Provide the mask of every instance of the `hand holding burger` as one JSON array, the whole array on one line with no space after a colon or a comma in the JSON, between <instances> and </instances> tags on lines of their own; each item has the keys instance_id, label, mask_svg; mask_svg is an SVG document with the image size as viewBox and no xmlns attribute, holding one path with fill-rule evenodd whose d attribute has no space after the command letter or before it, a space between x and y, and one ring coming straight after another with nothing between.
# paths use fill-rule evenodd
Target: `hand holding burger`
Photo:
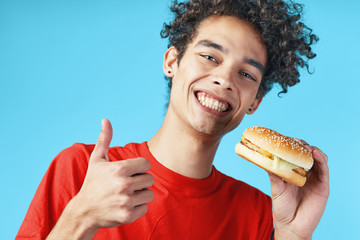
<instances>
[{"instance_id":1,"label":"hand holding burger","mask_svg":"<svg viewBox=\"0 0 360 240\"><path fill-rule=\"evenodd\" d=\"M271 191L273 206L273 216L275 231L275 239L310 239L324 212L330 191L329 178L328 157L317 147L308 145L305 141L287 137L267 128L261 127L252 127L245 130L241 142L236 145L235 150L238 155L259 166L268 171L271 184Z\"/></svg>"}]
</instances>

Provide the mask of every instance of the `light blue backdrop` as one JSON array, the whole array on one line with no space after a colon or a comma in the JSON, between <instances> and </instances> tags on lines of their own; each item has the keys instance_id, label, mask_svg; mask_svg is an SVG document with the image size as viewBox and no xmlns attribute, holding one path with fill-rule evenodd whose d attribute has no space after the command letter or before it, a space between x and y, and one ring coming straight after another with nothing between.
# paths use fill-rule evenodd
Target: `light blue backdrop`
<instances>
[{"instance_id":1,"label":"light blue backdrop","mask_svg":"<svg viewBox=\"0 0 360 240\"><path fill-rule=\"evenodd\" d=\"M50 162L58 152L76 142L95 143L100 130L100 122L103 117L112 120L114 131L113 145L122 145L130 141L138 142L150 139L160 126L165 113L166 89L162 71L162 54L166 49L167 41L160 38L159 33L164 21L169 22L171 15L168 10L169 0L145 1L114 1L56 0L50 1L0 0L0 147L1 169L0 180L2 192L0 196L0 239L13 239L23 219L35 191ZM288 135L302 138L319 147L328 155L331 178L331 194L326 211L314 235L314 239L356 239L358 235L358 223L360 218L359 195L359 124L360 116L358 92L360 81L358 74L360 50L359 43L360 33L358 13L360 2L355 0L335 1L313 1L307 0L304 19L320 38L320 42L314 47L319 56L312 63L313 75L304 74L299 85L290 89L288 94L278 99L276 88L265 98L257 113L245 119L238 128L224 138L215 161L216 167L227 174L250 184L270 195L270 186L267 175L264 171L234 155L234 146L245 128L254 125L268 126Z\"/></svg>"}]
</instances>

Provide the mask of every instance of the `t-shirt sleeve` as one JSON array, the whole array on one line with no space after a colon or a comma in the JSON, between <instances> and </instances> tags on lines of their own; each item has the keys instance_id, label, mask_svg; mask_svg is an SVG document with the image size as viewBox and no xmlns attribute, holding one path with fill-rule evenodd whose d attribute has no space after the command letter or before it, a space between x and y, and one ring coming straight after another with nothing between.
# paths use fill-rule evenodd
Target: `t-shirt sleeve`
<instances>
[{"instance_id":1,"label":"t-shirt sleeve","mask_svg":"<svg viewBox=\"0 0 360 240\"><path fill-rule=\"evenodd\" d=\"M40 184L34 196L21 226L15 239L45 239L52 229L69 201L77 194L81 187L86 174L89 158L93 148L91 145L76 144L60 152L51 163Z\"/></svg>"},{"instance_id":2,"label":"t-shirt sleeve","mask_svg":"<svg viewBox=\"0 0 360 240\"><path fill-rule=\"evenodd\" d=\"M259 233L259 238L257 239L270 239L271 235L272 232L274 227L273 226L272 207L272 201L270 197L266 195L263 195L263 201L262 218L259 228L260 228Z\"/></svg>"}]
</instances>

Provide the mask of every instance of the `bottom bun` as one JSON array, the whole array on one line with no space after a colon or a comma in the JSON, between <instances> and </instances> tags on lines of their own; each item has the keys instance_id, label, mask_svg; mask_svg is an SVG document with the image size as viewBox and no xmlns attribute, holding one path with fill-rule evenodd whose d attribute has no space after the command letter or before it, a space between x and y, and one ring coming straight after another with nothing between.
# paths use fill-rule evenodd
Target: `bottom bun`
<instances>
[{"instance_id":1,"label":"bottom bun","mask_svg":"<svg viewBox=\"0 0 360 240\"><path fill-rule=\"evenodd\" d=\"M286 181L298 186L301 187L305 184L306 180L306 177L304 177L294 172L287 171L278 169L273 169L273 160L257 152L252 150L240 143L236 143L235 150L236 154L247 160L260 167L267 171L272 173L280 177Z\"/></svg>"}]
</instances>

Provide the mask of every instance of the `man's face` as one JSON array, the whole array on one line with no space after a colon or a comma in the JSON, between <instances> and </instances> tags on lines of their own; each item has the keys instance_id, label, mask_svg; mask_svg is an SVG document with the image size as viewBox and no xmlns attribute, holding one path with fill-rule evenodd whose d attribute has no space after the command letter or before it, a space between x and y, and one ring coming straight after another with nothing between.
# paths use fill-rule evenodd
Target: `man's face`
<instances>
[{"instance_id":1,"label":"man's face","mask_svg":"<svg viewBox=\"0 0 360 240\"><path fill-rule=\"evenodd\" d=\"M220 137L237 127L251 107L253 113L262 100L256 98L257 93L263 74L267 58L266 49L260 39L259 35L248 22L229 16L213 16L204 20L198 27L197 32L192 42L190 42L179 64L173 61L168 63L166 57L164 67L170 67L173 75L168 114L175 114L177 119L183 124L184 129L190 129L203 135ZM176 49L170 49L168 56L176 55Z\"/></svg>"}]
</instances>

